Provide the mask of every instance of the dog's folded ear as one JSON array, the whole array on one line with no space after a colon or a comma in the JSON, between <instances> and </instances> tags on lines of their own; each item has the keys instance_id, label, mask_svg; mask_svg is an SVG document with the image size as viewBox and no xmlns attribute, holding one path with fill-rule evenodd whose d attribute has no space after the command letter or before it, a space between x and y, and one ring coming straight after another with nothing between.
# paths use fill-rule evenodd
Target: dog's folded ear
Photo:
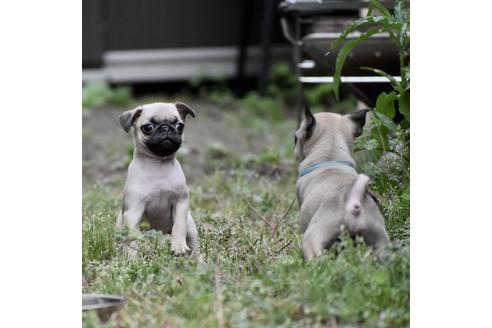
<instances>
[{"instance_id":1,"label":"dog's folded ear","mask_svg":"<svg viewBox=\"0 0 492 328\"><path fill-rule=\"evenodd\" d=\"M137 108L130 110L126 111L119 115L118 119L119 119L120 124L124 130L124 131L128 133L131 127L136 120L137 120L141 113L143 109L142 107L137 107Z\"/></svg>"},{"instance_id":2,"label":"dog's folded ear","mask_svg":"<svg viewBox=\"0 0 492 328\"><path fill-rule=\"evenodd\" d=\"M308 140L311 136L313 132L316 122L315 118L310 109L308 105L306 105L305 108L304 112L305 116L305 140Z\"/></svg>"},{"instance_id":3,"label":"dog's folded ear","mask_svg":"<svg viewBox=\"0 0 492 328\"><path fill-rule=\"evenodd\" d=\"M176 102L175 105L180 115L182 120L185 121L187 115L190 114L194 119L195 117L195 113L193 109L192 109L187 105L181 102Z\"/></svg>"},{"instance_id":4,"label":"dog's folded ear","mask_svg":"<svg viewBox=\"0 0 492 328\"><path fill-rule=\"evenodd\" d=\"M348 114L348 117L355 123L356 127L354 133L354 137L357 137L361 135L363 131L364 126L366 122L366 114L371 110L366 108L365 109L361 109L354 112L355 113Z\"/></svg>"}]
</instances>

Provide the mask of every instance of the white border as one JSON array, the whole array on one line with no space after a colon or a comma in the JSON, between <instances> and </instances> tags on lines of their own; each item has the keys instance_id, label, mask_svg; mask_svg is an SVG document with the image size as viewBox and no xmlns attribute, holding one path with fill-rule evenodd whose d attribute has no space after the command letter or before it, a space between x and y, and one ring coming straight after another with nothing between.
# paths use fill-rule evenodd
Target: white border
<instances>
[{"instance_id":1,"label":"white border","mask_svg":"<svg viewBox=\"0 0 492 328\"><path fill-rule=\"evenodd\" d=\"M81 1L0 1L0 38L2 42L0 56L0 87L2 98L0 111L2 119L0 134L2 145L0 177L1 202L0 255L1 260L0 281L2 285L0 327L75 327L81 324L81 116Z\"/></svg>"},{"instance_id":2,"label":"white border","mask_svg":"<svg viewBox=\"0 0 492 328\"><path fill-rule=\"evenodd\" d=\"M482 1L451 2L447 1L422 1L414 0L411 7L411 61L412 92L411 99L412 125L411 150L411 327L490 327L492 280L491 252L492 248L491 180L491 134L492 116L490 82L492 75L490 60L490 2Z\"/></svg>"}]
</instances>

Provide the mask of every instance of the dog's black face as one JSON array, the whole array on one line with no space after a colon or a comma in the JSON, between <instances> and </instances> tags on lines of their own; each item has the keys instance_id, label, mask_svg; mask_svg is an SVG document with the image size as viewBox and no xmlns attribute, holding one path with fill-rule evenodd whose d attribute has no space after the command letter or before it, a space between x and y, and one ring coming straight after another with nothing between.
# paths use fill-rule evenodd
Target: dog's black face
<instances>
[{"instance_id":1,"label":"dog's black face","mask_svg":"<svg viewBox=\"0 0 492 328\"><path fill-rule=\"evenodd\" d=\"M145 137L144 142L145 146L154 154L161 157L167 157L173 154L178 150L182 143L182 136L184 128L184 123L176 117L174 120L170 120L166 119L161 121L154 119L150 119L150 121L143 123L140 127L142 133Z\"/></svg>"}]
</instances>

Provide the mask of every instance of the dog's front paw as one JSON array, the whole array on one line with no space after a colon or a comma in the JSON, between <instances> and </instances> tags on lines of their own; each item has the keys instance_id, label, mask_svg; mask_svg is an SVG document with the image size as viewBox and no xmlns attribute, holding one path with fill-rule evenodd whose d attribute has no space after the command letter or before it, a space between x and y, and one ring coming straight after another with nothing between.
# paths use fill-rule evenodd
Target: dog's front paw
<instances>
[{"instance_id":1,"label":"dog's front paw","mask_svg":"<svg viewBox=\"0 0 492 328\"><path fill-rule=\"evenodd\" d=\"M185 239L173 239L171 245L171 250L173 254L178 256L183 255L189 252L190 250L191 249L187 246L186 241Z\"/></svg>"}]
</instances>

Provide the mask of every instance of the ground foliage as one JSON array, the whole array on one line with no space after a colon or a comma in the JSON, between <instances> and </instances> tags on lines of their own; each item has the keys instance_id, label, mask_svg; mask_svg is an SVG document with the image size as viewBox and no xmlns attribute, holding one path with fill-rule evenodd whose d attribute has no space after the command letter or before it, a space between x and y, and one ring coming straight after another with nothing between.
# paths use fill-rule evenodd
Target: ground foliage
<instances>
[{"instance_id":1,"label":"ground foliage","mask_svg":"<svg viewBox=\"0 0 492 328\"><path fill-rule=\"evenodd\" d=\"M142 226L145 233L140 236L133 236L115 230L115 221L121 198L121 185L116 187L98 184L85 189L83 200L83 273L87 283L82 291L125 295L129 304L113 315L106 324L101 323L94 312L84 313L84 326L160 327L259 326L316 326L404 327L409 325L409 211L408 202L395 185L376 177L385 175L389 179L398 179L399 171L392 168L401 164L399 157L389 157L384 167L368 161L366 168L374 170L367 173L376 178L372 187L379 193L383 212L393 245L392 254L386 262L378 261L360 241L346 238L324 256L309 263L303 261L301 251L302 234L298 232L297 217L298 209L294 199L296 173L292 137L287 135L277 147L267 147L256 154L234 155L226 149L214 146L207 150L207 164L205 176L190 186L191 207L194 218L198 224L205 264L198 264L191 258L177 258L171 255L169 237ZM246 107L228 118L253 129L285 129L285 123L295 128L295 121L290 118L288 123L272 121L266 126L249 117ZM132 262L123 257L118 247L137 238L142 253ZM392 169L385 173L386 167Z\"/></svg>"}]
</instances>

